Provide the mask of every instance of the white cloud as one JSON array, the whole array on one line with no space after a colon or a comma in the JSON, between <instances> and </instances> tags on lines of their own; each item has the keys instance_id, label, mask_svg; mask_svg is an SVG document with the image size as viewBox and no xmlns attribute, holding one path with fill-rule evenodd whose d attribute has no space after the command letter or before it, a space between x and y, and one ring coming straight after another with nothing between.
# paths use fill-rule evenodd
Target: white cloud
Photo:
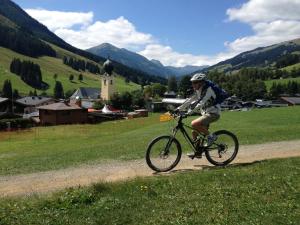
<instances>
[{"instance_id":1,"label":"white cloud","mask_svg":"<svg viewBox=\"0 0 300 225\"><path fill-rule=\"evenodd\" d=\"M271 22L277 20L300 20L300 0L250 0L239 8L231 8L226 11L229 17L229 20L236 20L248 23L267 22Z\"/></svg>"},{"instance_id":2,"label":"white cloud","mask_svg":"<svg viewBox=\"0 0 300 225\"><path fill-rule=\"evenodd\" d=\"M68 12L54 11L50 11L42 9L26 9L27 13L34 18L35 18L46 26L51 30L54 31L58 29L66 28L70 28L74 26L75 25L87 26L88 25L92 22L93 18L93 12L84 13L80 12Z\"/></svg>"},{"instance_id":3,"label":"white cloud","mask_svg":"<svg viewBox=\"0 0 300 225\"><path fill-rule=\"evenodd\" d=\"M107 21L94 21L94 17L93 12L67 12L51 11L40 9L30 9L26 10L30 15L45 25L52 31L67 42L81 49L85 49L107 42L121 48L126 48L133 51L136 51L149 59L155 59L159 60L165 65L179 66L192 65L211 65L232 57L242 52L254 49L254 48L266 46L300 37L300 0L250 0L237 8L231 8L227 10L228 20L245 23L251 27L253 31L253 35L242 37L232 41L225 41L224 44L227 50L214 55L195 55L184 53L180 53L168 46L161 45L152 35L138 31L132 23L122 16L118 18Z\"/></svg>"},{"instance_id":4,"label":"white cloud","mask_svg":"<svg viewBox=\"0 0 300 225\"><path fill-rule=\"evenodd\" d=\"M155 41L151 34L147 34L137 31L133 24L123 17L122 17L104 22L100 21L93 21L94 16L92 12L85 13L79 12L67 12L51 11L40 9L27 9L26 12L33 17L48 27L52 31L67 42L81 49L86 49L107 42L117 46L127 48L134 50L143 48L147 44L154 43ZM79 25L80 28L75 29L73 25Z\"/></svg>"},{"instance_id":5,"label":"white cloud","mask_svg":"<svg viewBox=\"0 0 300 225\"><path fill-rule=\"evenodd\" d=\"M295 39L300 37L300 0L250 0L239 8L231 8L226 11L230 21L234 21L234 20L246 23L250 25L254 32L254 35L239 38L229 43L226 43L229 52L235 52L236 54L259 47L270 45L289 40Z\"/></svg>"},{"instance_id":6,"label":"white cloud","mask_svg":"<svg viewBox=\"0 0 300 225\"><path fill-rule=\"evenodd\" d=\"M169 46L165 46L157 44L150 44L145 47L145 49L139 52L138 53L148 58L149 59L157 59L161 61L164 65L168 65L175 66L179 67L187 65L211 65L216 63L229 57L227 54L221 53L217 55L213 56L198 55L186 54L179 53L175 51ZM232 54L231 57L233 56Z\"/></svg>"}]
</instances>

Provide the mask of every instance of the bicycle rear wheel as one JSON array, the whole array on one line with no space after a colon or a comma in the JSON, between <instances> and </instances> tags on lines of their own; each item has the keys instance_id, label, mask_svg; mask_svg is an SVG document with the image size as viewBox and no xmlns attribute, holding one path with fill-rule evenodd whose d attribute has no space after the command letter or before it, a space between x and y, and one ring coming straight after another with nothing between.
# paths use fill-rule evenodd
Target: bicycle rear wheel
<instances>
[{"instance_id":1,"label":"bicycle rear wheel","mask_svg":"<svg viewBox=\"0 0 300 225\"><path fill-rule=\"evenodd\" d=\"M214 165L219 166L224 166L228 164L233 161L237 154L238 153L239 145L237 137L232 133L228 131L224 130L221 130L214 133L217 137L216 141L209 147L206 149L205 154L208 161Z\"/></svg>"},{"instance_id":2,"label":"bicycle rear wheel","mask_svg":"<svg viewBox=\"0 0 300 225\"><path fill-rule=\"evenodd\" d=\"M182 153L180 144L177 139L171 136L159 136L150 142L146 152L146 161L149 167L153 170L159 172L166 172L174 168L179 162L181 158Z\"/></svg>"}]
</instances>

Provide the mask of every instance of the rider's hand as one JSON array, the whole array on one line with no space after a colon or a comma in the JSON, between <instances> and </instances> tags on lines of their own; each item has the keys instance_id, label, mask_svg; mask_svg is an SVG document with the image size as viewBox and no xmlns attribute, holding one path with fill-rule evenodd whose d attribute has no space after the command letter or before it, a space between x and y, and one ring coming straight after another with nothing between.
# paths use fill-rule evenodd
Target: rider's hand
<instances>
[{"instance_id":1,"label":"rider's hand","mask_svg":"<svg viewBox=\"0 0 300 225\"><path fill-rule=\"evenodd\" d=\"M187 114L187 115L191 115L195 112L191 109L188 109Z\"/></svg>"}]
</instances>

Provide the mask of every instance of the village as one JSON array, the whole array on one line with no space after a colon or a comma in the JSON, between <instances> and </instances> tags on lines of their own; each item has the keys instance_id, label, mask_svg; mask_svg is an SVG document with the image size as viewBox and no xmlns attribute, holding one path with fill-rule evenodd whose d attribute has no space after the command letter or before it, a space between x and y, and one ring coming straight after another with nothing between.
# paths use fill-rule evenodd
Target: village
<instances>
[{"instance_id":1,"label":"village","mask_svg":"<svg viewBox=\"0 0 300 225\"><path fill-rule=\"evenodd\" d=\"M8 130L26 128L32 126L43 126L67 124L74 124L95 123L109 120L124 119L131 119L141 117L147 117L149 112L165 112L182 104L186 101L186 98L181 98L173 91L165 92L163 98L159 101L149 98L146 103L144 108L140 108L130 112L123 110L117 109L110 105L105 103L112 99L113 94L117 92L115 85L115 78L112 74L113 68L112 62L108 59L104 64L104 68L105 72L101 80L101 88L80 88L75 91L69 99L55 99L51 97L39 96L27 96L14 100L7 98L0 98L0 116L1 120L0 125L0 130ZM231 96L224 101L221 105L221 110L242 111L247 111L255 108L282 107L300 105L300 96L295 97L283 96L276 100L268 100L256 99L256 101L243 101L235 96ZM102 102L104 106L100 109L94 109L94 102ZM14 118L22 118L22 120L17 120ZM19 123L15 121L21 121Z\"/></svg>"}]
</instances>

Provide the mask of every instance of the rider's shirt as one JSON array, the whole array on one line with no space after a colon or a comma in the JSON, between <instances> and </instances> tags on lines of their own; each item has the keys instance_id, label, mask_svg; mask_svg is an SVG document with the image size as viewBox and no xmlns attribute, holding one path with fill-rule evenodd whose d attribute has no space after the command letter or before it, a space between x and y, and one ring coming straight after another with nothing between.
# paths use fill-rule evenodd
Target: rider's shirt
<instances>
[{"instance_id":1,"label":"rider's shirt","mask_svg":"<svg viewBox=\"0 0 300 225\"><path fill-rule=\"evenodd\" d=\"M212 88L208 86L208 88L203 90L203 86L198 90L196 90L192 96L184 103L179 107L177 108L181 111L184 111L189 109L189 108L194 112L201 113L202 115L209 114L218 114L219 116L221 109L220 104L214 104L215 98L216 100L216 95Z\"/></svg>"}]
</instances>

